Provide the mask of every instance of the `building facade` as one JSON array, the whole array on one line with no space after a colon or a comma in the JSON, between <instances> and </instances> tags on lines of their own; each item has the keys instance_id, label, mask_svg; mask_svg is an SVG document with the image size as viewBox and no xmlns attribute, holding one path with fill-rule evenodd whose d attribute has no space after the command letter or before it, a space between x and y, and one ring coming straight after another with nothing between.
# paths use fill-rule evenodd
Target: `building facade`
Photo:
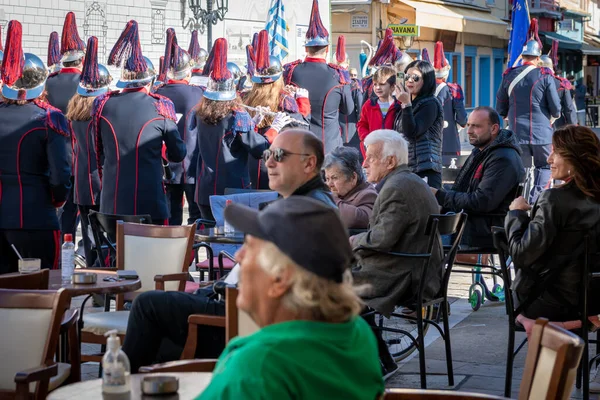
<instances>
[{"instance_id":1,"label":"building facade","mask_svg":"<svg viewBox=\"0 0 600 400\"><path fill-rule=\"evenodd\" d=\"M25 52L32 52L46 60L48 40L51 31L61 32L65 15L69 11L75 12L80 35L84 40L93 35L99 38L99 58L104 64L110 51L129 19L135 19L139 25L143 53L152 60L158 69L158 59L164 52L165 32L168 27L175 28L181 46L187 50L190 37L190 24L184 28L192 16L187 0L0 0L0 24L2 28L2 40L4 44L7 22L13 19L19 20L23 26L23 47ZM254 33L264 29L266 21L270 0L229 0L228 10L223 21L219 21L213 28L213 40L219 37L226 37L229 45L228 58L243 67L246 63L245 46L251 42ZM285 62L304 57L304 35L308 26L312 0L294 0L285 3L288 29L289 54ZM330 26L329 0L321 0L319 5L324 26ZM206 48L207 36L205 31L199 35L201 47ZM202 0L201 4L206 5L206 0Z\"/></svg>"}]
</instances>

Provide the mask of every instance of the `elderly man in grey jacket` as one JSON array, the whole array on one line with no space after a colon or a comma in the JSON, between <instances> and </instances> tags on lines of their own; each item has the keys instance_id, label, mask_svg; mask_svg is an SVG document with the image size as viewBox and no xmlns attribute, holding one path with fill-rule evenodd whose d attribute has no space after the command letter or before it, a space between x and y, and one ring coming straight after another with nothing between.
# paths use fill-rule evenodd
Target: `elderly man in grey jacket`
<instances>
[{"instance_id":1,"label":"elderly man in grey jacket","mask_svg":"<svg viewBox=\"0 0 600 400\"><path fill-rule=\"evenodd\" d=\"M428 237L425 233L429 215L439 213L440 208L428 185L419 177L408 169L408 145L402 135L392 130L375 130L364 140L367 148L364 166L367 172L367 180L375 185L379 193L374 205L368 231L351 237L351 244L359 261L353 272L355 283L371 285L371 289L362 296L367 306L387 316L399 305L414 305L419 283L422 261L417 259L405 259L383 254L377 251L390 252L423 253L427 251ZM434 249L425 284L424 294L425 298L431 298L439 291L442 277L441 261L442 257L442 249L438 247ZM381 359L385 375L395 370L395 364L384 344L379 346ZM380 332L378 336L381 344Z\"/></svg>"}]
</instances>

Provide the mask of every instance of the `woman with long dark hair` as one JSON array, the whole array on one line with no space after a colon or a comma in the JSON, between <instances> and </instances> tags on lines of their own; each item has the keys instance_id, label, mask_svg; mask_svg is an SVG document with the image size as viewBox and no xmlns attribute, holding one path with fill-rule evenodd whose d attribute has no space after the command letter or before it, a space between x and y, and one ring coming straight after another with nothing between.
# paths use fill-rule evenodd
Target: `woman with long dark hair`
<instances>
[{"instance_id":1,"label":"woman with long dark hair","mask_svg":"<svg viewBox=\"0 0 600 400\"><path fill-rule=\"evenodd\" d=\"M269 57L268 36L267 30L262 30L258 35L257 48L250 47L247 51L248 61L252 84L252 88L243 95L244 104L250 107L257 108L261 111L249 111L257 123L257 130L262 135L266 135L269 130L275 128L282 129L281 124L285 124L293 119L306 122L310 122L310 104L307 90L300 88L285 87L282 76L283 69L279 60L275 57ZM269 189L269 183L267 171L261 158L249 160L250 176L253 188L262 189ZM286 113L292 119L278 119L282 123L274 124L274 115L256 115L265 111ZM253 60L255 64L251 65Z\"/></svg>"},{"instance_id":2,"label":"woman with long dark hair","mask_svg":"<svg viewBox=\"0 0 600 400\"><path fill-rule=\"evenodd\" d=\"M548 159L553 179L564 181L562 185L543 191L532 208L522 196L514 200L510 206L505 222L509 248L518 276L515 291L524 316L533 319L544 317L554 321L566 321L578 319L579 289L581 274L580 263L583 257L584 237L588 234L597 251L600 243L600 141L593 131L586 127L569 125L556 131L552 140L553 150ZM598 290L590 290L590 315L600 312ZM590 270L596 270L600 265L590 265ZM527 210L532 210L529 217Z\"/></svg>"},{"instance_id":3,"label":"woman with long dark hair","mask_svg":"<svg viewBox=\"0 0 600 400\"><path fill-rule=\"evenodd\" d=\"M409 64L406 68L404 86L401 82L397 82L397 98L401 103L401 111L396 117L394 129L403 134L409 143L409 168L422 178L426 178L430 187L440 189L442 181L442 154L443 107L435 95L436 80L433 66L427 61L417 60Z\"/></svg>"}]
</instances>

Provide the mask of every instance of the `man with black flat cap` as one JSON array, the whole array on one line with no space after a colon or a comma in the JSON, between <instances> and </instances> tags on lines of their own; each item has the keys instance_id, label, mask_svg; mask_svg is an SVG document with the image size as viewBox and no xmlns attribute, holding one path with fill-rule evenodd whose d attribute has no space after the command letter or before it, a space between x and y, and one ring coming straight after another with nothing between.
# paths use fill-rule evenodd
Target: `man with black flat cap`
<instances>
[{"instance_id":1,"label":"man with black flat cap","mask_svg":"<svg viewBox=\"0 0 600 400\"><path fill-rule=\"evenodd\" d=\"M225 219L238 230L246 233L244 245L235 256L241 266L237 307L249 314L261 329L252 335L234 338L223 352L214 370L212 381L198 399L274 398L279 399L297 398L306 399L331 397L350 399L367 399L378 398L384 390L375 338L368 324L358 315L362 308L361 302L353 287L349 268L352 256L347 234L336 210L318 201L302 196L292 196L273 203L260 212L239 204L230 204L225 210Z\"/></svg>"}]
</instances>

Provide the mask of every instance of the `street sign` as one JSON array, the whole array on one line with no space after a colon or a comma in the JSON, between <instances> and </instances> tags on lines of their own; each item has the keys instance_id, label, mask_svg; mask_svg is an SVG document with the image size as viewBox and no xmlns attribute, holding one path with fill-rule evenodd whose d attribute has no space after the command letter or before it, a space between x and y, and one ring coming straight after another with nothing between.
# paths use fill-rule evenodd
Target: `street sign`
<instances>
[{"instance_id":1,"label":"street sign","mask_svg":"<svg viewBox=\"0 0 600 400\"><path fill-rule=\"evenodd\" d=\"M415 25L402 24L402 25L395 24L391 24L387 26L392 29L394 38L395 37L400 36L419 36L419 26Z\"/></svg>"},{"instance_id":2,"label":"street sign","mask_svg":"<svg viewBox=\"0 0 600 400\"><path fill-rule=\"evenodd\" d=\"M362 15L352 15L351 22L351 28L354 29L365 29L369 27L369 16L365 14L360 14Z\"/></svg>"}]
</instances>

